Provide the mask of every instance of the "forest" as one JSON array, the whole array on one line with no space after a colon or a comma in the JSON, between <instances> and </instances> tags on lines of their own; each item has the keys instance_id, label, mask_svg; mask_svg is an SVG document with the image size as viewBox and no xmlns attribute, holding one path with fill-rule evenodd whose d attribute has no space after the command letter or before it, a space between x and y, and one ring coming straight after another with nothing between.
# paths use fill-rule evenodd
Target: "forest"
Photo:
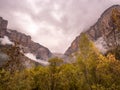
<instances>
[{"instance_id":1,"label":"forest","mask_svg":"<svg viewBox=\"0 0 120 90\"><path fill-rule=\"evenodd\" d=\"M46 66L39 66L27 69L19 70L12 70L15 68L9 69L0 68L0 90L120 90L120 62L119 60L115 58L115 53L109 53L106 55L101 54L96 48L92 42L88 39L86 35L82 35L79 45L79 51L74 54L76 58L76 59L74 62L70 63L64 63L63 60L57 57L49 60L50 65ZM16 56L11 56L14 57ZM17 58L12 58L15 59Z\"/></svg>"}]
</instances>

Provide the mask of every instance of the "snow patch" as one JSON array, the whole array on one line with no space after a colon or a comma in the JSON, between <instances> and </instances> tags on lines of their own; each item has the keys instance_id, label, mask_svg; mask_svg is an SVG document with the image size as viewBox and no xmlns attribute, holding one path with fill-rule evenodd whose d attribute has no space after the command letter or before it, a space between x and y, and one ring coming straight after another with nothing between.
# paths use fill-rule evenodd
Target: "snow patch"
<instances>
[{"instance_id":1,"label":"snow patch","mask_svg":"<svg viewBox=\"0 0 120 90\"><path fill-rule=\"evenodd\" d=\"M14 43L10 41L8 37L6 36L3 37L5 38L0 38L0 41L2 45L6 45L6 44L10 45L14 45Z\"/></svg>"},{"instance_id":2,"label":"snow patch","mask_svg":"<svg viewBox=\"0 0 120 90\"><path fill-rule=\"evenodd\" d=\"M108 47L107 44L104 39L105 38L101 37L99 38L95 41L95 45L100 51L100 52L104 53L103 54L107 52L108 48L107 50Z\"/></svg>"},{"instance_id":3,"label":"snow patch","mask_svg":"<svg viewBox=\"0 0 120 90\"><path fill-rule=\"evenodd\" d=\"M25 56L31 59L32 60L33 60L43 65L49 65L49 62L44 60L36 59L36 56L31 53L25 53Z\"/></svg>"}]
</instances>

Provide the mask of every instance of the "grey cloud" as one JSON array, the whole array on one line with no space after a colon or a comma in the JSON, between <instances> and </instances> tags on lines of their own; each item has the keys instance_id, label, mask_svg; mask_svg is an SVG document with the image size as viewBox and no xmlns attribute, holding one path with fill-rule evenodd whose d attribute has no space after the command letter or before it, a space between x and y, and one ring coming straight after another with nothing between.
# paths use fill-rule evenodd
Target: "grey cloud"
<instances>
[{"instance_id":1,"label":"grey cloud","mask_svg":"<svg viewBox=\"0 0 120 90\"><path fill-rule=\"evenodd\" d=\"M26 3L28 2L24 0L23 1L19 0L0 0L0 6L1 10L4 10L9 12L18 11L24 12L29 11L30 8L25 6L30 6Z\"/></svg>"},{"instance_id":2,"label":"grey cloud","mask_svg":"<svg viewBox=\"0 0 120 90\"><path fill-rule=\"evenodd\" d=\"M33 40L38 42L43 45L47 47L51 50L55 52L61 52L63 53L68 47L74 38L78 35L83 31L88 29L91 25L93 25L104 11L106 9L112 5L116 4L120 4L120 1L118 0L21 0L0 0L0 16L4 17L4 18L9 20L9 28L16 29L22 32L24 32L31 35ZM58 15L62 14L60 18L60 21L55 18L52 14L52 12L57 13ZM30 33L31 28L29 26L33 27L34 31L36 31L36 34ZM43 28L39 27L43 21L45 24ZM13 13L19 13L21 14L21 18L20 16L17 16ZM51 26L53 29L55 30L51 30ZM34 28L35 26L35 30Z\"/></svg>"}]
</instances>

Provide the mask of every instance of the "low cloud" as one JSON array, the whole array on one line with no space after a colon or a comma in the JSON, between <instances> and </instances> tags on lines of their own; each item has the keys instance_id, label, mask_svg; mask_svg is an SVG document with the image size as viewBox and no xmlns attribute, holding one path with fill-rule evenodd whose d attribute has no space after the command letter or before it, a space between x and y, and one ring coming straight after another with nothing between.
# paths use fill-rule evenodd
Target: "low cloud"
<instances>
[{"instance_id":1,"label":"low cloud","mask_svg":"<svg viewBox=\"0 0 120 90\"><path fill-rule=\"evenodd\" d=\"M0 43L3 45L14 45L14 43L10 41L8 37L6 36L3 37L5 38L0 38Z\"/></svg>"},{"instance_id":2,"label":"low cloud","mask_svg":"<svg viewBox=\"0 0 120 90\"><path fill-rule=\"evenodd\" d=\"M15 29L21 32L31 35L33 40L40 43L42 45L47 47L53 52L57 52L64 53L66 49L70 46L71 43L75 38L78 35L83 31L88 29L91 25L93 25L104 11L105 10L109 7L116 4L120 4L120 0L65 0L22 0L24 1L18 0L0 0L0 16L1 16L9 21L9 23L8 28Z\"/></svg>"},{"instance_id":3,"label":"low cloud","mask_svg":"<svg viewBox=\"0 0 120 90\"><path fill-rule=\"evenodd\" d=\"M37 62L43 65L49 65L49 62L44 60L36 59L36 56L31 53L25 53L24 55L32 60Z\"/></svg>"}]
</instances>

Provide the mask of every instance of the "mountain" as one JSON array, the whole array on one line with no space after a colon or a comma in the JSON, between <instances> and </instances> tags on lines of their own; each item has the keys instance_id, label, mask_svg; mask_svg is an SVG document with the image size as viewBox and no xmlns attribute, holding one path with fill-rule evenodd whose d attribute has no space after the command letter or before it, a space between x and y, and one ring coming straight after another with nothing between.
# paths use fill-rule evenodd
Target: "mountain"
<instances>
[{"instance_id":1,"label":"mountain","mask_svg":"<svg viewBox=\"0 0 120 90\"><path fill-rule=\"evenodd\" d=\"M11 69L13 68L14 69L15 67L15 70L19 70L23 68L27 68L32 67L38 65L48 65L49 63L48 64L48 59L52 57L53 55L48 48L45 47L31 40L31 37L28 35L26 35L15 30L12 30L7 28L8 22L9 21L5 20L1 17L0 18L0 67L3 67ZM19 47L19 50L16 51L16 49L18 49Z\"/></svg>"},{"instance_id":2,"label":"mountain","mask_svg":"<svg viewBox=\"0 0 120 90\"><path fill-rule=\"evenodd\" d=\"M31 40L31 37L28 35L26 35L15 30L12 30L7 28L8 22L9 21L5 20L1 17L0 18L0 58L0 62L4 62L5 61L5 57L10 57L5 55L7 54L1 51L3 47L7 49L9 46L9 48L15 46L13 45L17 45L20 49L20 54L22 58L26 58L27 59L22 61L22 62L34 60L33 63L37 62L43 64L48 64L48 62L44 62L42 61L47 61L49 58L54 57L59 57L65 60L65 62L67 62L72 61L72 57L67 57L69 56L73 54L74 54L74 52L78 51L80 38L81 38L81 34L84 33L87 35L90 40L94 42L95 46L103 53L105 53L119 46L120 44L120 10L120 6L118 5L114 5L106 10L101 16L96 23L87 30L83 32L78 36L76 38L72 43L71 45L64 54L65 55L57 53L53 54L52 54L49 49ZM20 58L19 59L20 61Z\"/></svg>"},{"instance_id":3,"label":"mountain","mask_svg":"<svg viewBox=\"0 0 120 90\"><path fill-rule=\"evenodd\" d=\"M4 18L0 17L0 38L5 38L5 37L9 39L11 42L16 43L18 44L23 52L24 53L30 53L36 56L37 59L44 60L48 60L48 57L49 59L52 55L52 54L49 49L41 45L40 44L33 41L32 41L30 36L28 35L26 35L15 30L7 29L7 27L8 21L3 19Z\"/></svg>"},{"instance_id":4,"label":"mountain","mask_svg":"<svg viewBox=\"0 0 120 90\"><path fill-rule=\"evenodd\" d=\"M87 30L84 32L82 33L85 33L91 41L93 41L98 49L103 53L105 53L111 49L117 47L119 44L120 46L120 32L119 28L120 30L119 24L120 26L120 5L115 5L111 7L106 10L101 16L96 23ZM81 33L79 36L77 36L65 53L65 55L69 55L67 56L71 55L78 50L80 38L81 37Z\"/></svg>"},{"instance_id":5,"label":"mountain","mask_svg":"<svg viewBox=\"0 0 120 90\"><path fill-rule=\"evenodd\" d=\"M3 68L11 71L12 72L15 70L22 70L26 68L27 68L36 67L34 66L43 65L39 63L33 60L32 60L24 55L24 54L20 52L20 48L12 45L0 45L0 68Z\"/></svg>"}]
</instances>

